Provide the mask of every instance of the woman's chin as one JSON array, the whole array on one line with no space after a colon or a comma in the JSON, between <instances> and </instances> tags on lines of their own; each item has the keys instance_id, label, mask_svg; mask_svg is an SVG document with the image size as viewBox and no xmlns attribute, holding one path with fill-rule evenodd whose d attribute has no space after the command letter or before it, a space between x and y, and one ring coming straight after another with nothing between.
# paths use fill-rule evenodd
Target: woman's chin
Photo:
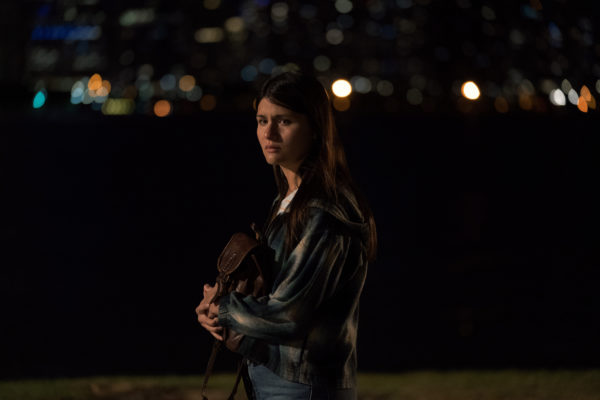
<instances>
[{"instance_id":1,"label":"woman's chin","mask_svg":"<svg viewBox=\"0 0 600 400\"><path fill-rule=\"evenodd\" d=\"M278 157L272 155L267 154L265 157L266 162L270 165L275 165L279 164L279 160Z\"/></svg>"}]
</instances>

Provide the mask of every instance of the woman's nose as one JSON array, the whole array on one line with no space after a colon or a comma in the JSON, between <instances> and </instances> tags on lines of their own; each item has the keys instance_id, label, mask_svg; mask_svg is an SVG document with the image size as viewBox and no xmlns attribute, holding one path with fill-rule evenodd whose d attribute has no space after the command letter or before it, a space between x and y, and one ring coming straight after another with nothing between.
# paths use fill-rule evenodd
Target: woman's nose
<instances>
[{"instance_id":1,"label":"woman's nose","mask_svg":"<svg viewBox=\"0 0 600 400\"><path fill-rule=\"evenodd\" d=\"M270 123L265 127L265 137L268 138L273 138L277 137L277 129L276 124Z\"/></svg>"}]
</instances>

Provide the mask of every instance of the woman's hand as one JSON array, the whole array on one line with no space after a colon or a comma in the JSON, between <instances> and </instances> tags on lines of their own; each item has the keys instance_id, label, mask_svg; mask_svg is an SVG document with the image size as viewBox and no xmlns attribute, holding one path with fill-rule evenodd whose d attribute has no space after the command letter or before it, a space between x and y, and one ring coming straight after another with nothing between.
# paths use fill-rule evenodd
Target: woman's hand
<instances>
[{"instance_id":1,"label":"woman's hand","mask_svg":"<svg viewBox=\"0 0 600 400\"><path fill-rule=\"evenodd\" d=\"M205 283L204 288L204 298L196 309L197 316L198 321L212 336L221 341L223 341L223 337L221 335L223 328L218 325L218 301L211 303L210 300L214 299L217 291L217 286L211 286Z\"/></svg>"}]
</instances>

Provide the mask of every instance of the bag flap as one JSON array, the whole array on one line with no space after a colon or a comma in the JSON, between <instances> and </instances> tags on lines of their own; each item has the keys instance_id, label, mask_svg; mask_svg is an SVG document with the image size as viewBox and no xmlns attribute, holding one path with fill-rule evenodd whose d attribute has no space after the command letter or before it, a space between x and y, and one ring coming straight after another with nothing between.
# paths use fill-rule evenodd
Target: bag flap
<instances>
[{"instance_id":1,"label":"bag flap","mask_svg":"<svg viewBox=\"0 0 600 400\"><path fill-rule=\"evenodd\" d=\"M242 232L238 232L232 235L232 236L220 255L217 262L217 267L220 273L227 275L231 273L240 266L241 263L251 250L258 246L258 241L250 236Z\"/></svg>"}]
</instances>

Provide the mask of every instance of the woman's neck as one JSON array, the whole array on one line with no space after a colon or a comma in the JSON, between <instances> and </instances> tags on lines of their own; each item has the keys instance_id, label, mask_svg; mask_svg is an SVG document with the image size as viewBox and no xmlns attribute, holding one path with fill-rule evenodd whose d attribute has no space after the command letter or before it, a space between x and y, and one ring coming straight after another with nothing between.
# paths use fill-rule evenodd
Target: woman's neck
<instances>
[{"instance_id":1,"label":"woman's neck","mask_svg":"<svg viewBox=\"0 0 600 400\"><path fill-rule=\"evenodd\" d=\"M284 167L281 167L283 173L286 178L288 185L288 190L286 196L295 191L299 186L301 182L301 178L299 174L298 175L297 170L288 169Z\"/></svg>"}]
</instances>

